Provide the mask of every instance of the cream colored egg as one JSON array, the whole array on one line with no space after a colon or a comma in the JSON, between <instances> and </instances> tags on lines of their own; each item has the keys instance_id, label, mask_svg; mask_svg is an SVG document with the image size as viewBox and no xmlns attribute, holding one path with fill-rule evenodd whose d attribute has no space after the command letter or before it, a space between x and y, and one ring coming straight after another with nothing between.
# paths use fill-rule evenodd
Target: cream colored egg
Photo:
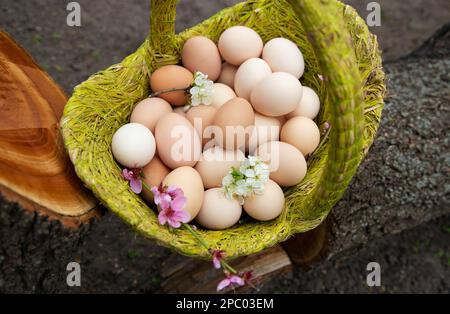
<instances>
[{"instance_id":1,"label":"cream colored egg","mask_svg":"<svg viewBox=\"0 0 450 314\"><path fill-rule=\"evenodd\" d=\"M218 45L220 53L227 63L238 66L248 59L261 56L263 46L263 42L260 36L253 29L243 26L234 26L229 28L222 33L219 39Z\"/></svg>"},{"instance_id":2,"label":"cream colored egg","mask_svg":"<svg viewBox=\"0 0 450 314\"><path fill-rule=\"evenodd\" d=\"M217 112L216 108L210 105L200 105L190 108L186 113L186 117L189 121L194 127L202 139L202 146L206 144L208 141L212 140L212 135L205 131L213 122L215 116Z\"/></svg>"},{"instance_id":3,"label":"cream colored egg","mask_svg":"<svg viewBox=\"0 0 450 314\"><path fill-rule=\"evenodd\" d=\"M260 195L255 195L246 199L243 206L248 215L257 220L262 221L268 221L274 219L280 215L284 208L285 202L284 194L282 190L278 184L272 180L268 180L265 185L264 192Z\"/></svg>"},{"instance_id":4,"label":"cream colored egg","mask_svg":"<svg viewBox=\"0 0 450 314\"><path fill-rule=\"evenodd\" d=\"M214 188L205 191L203 203L201 208L196 218L196 221L205 228L213 230L222 230L231 227L239 221L242 211L242 207L236 199L228 199L221 188Z\"/></svg>"},{"instance_id":5,"label":"cream colored egg","mask_svg":"<svg viewBox=\"0 0 450 314\"><path fill-rule=\"evenodd\" d=\"M145 166L142 170L144 177L143 181L147 184L150 188L154 186L159 186L163 181L166 176L170 173L170 169L162 163L162 161L155 155L151 162ZM153 195L151 191L149 191L145 188L143 188L142 193L143 198L148 202L151 203L153 202Z\"/></svg>"},{"instance_id":6,"label":"cream colored egg","mask_svg":"<svg viewBox=\"0 0 450 314\"><path fill-rule=\"evenodd\" d=\"M237 71L238 67L227 63L226 62L222 64L222 67L220 75L217 81L218 83L222 83L232 88L234 88L234 83L235 75Z\"/></svg>"},{"instance_id":7,"label":"cream colored egg","mask_svg":"<svg viewBox=\"0 0 450 314\"><path fill-rule=\"evenodd\" d=\"M247 150L251 156L258 147L264 143L274 141L278 141L281 128L280 120L275 117L269 117L262 115L258 113L255 113L255 119L254 128L248 144Z\"/></svg>"},{"instance_id":8,"label":"cream colored egg","mask_svg":"<svg viewBox=\"0 0 450 314\"><path fill-rule=\"evenodd\" d=\"M215 146L204 151L201 158L195 167L202 178L205 188L221 187L222 183L222 179L228 174L232 167L238 168L245 159L245 156L243 152L239 150L225 150L219 146Z\"/></svg>"},{"instance_id":9,"label":"cream colored egg","mask_svg":"<svg viewBox=\"0 0 450 314\"><path fill-rule=\"evenodd\" d=\"M182 51L182 62L185 67L193 73L199 71L207 75L210 80L214 81L218 78L221 71L221 58L216 44L208 38L203 36L196 36L187 40L184 45Z\"/></svg>"},{"instance_id":10,"label":"cream colored egg","mask_svg":"<svg viewBox=\"0 0 450 314\"><path fill-rule=\"evenodd\" d=\"M304 156L306 156L314 151L318 146L320 142L320 133L319 129L312 119L298 116L290 119L286 122L282 128L280 136L281 141L288 143L294 146L301 151Z\"/></svg>"},{"instance_id":11,"label":"cream colored egg","mask_svg":"<svg viewBox=\"0 0 450 314\"><path fill-rule=\"evenodd\" d=\"M200 176L194 168L185 166L176 169L169 173L163 181L163 185L168 187L172 186L176 186L182 189L187 200L184 210L190 214L192 220L196 217L202 205L204 196L204 189L202 181Z\"/></svg>"},{"instance_id":12,"label":"cream colored egg","mask_svg":"<svg viewBox=\"0 0 450 314\"><path fill-rule=\"evenodd\" d=\"M197 162L201 155L201 141L197 132L187 119L176 113L168 113L158 121L155 130L155 135L157 146L158 155L165 165L172 169L184 166L189 166L193 167Z\"/></svg>"},{"instance_id":13,"label":"cream colored egg","mask_svg":"<svg viewBox=\"0 0 450 314\"><path fill-rule=\"evenodd\" d=\"M301 152L295 147L287 143L276 141L265 143L258 147L254 155L260 156L263 161L269 165L270 178L281 186L287 187L295 185L301 182L305 176L307 171L307 164L305 159Z\"/></svg>"},{"instance_id":14,"label":"cream colored egg","mask_svg":"<svg viewBox=\"0 0 450 314\"><path fill-rule=\"evenodd\" d=\"M236 95L232 88L227 85L220 83L214 83L213 88L213 92L211 104L214 107L218 109L225 103L230 100L237 97L236 96Z\"/></svg>"},{"instance_id":15,"label":"cream colored egg","mask_svg":"<svg viewBox=\"0 0 450 314\"><path fill-rule=\"evenodd\" d=\"M218 111L215 117L213 124L216 128L214 136L216 143L222 147L227 149L234 150L244 147L245 149L245 144L253 130L254 120L254 112L252 107L249 102L242 98L238 97L227 101Z\"/></svg>"},{"instance_id":16,"label":"cream colored egg","mask_svg":"<svg viewBox=\"0 0 450 314\"><path fill-rule=\"evenodd\" d=\"M295 43L287 39L283 38L274 38L266 43L263 50L262 57L270 66L273 72L286 72L291 74L298 79L303 75L305 66L303 56L301 52Z\"/></svg>"},{"instance_id":17,"label":"cream colored egg","mask_svg":"<svg viewBox=\"0 0 450 314\"><path fill-rule=\"evenodd\" d=\"M143 167L149 163L155 155L156 147L155 139L151 131L144 125L137 123L129 123L119 128L113 135L111 147L113 155L120 164L130 169Z\"/></svg>"},{"instance_id":18,"label":"cream colored egg","mask_svg":"<svg viewBox=\"0 0 450 314\"><path fill-rule=\"evenodd\" d=\"M147 98L139 102L134 109L131 115L130 120L131 123L139 123L144 125L154 132L155 127L158 120L164 115L173 111L172 108L168 102L161 98L155 97Z\"/></svg>"},{"instance_id":19,"label":"cream colored egg","mask_svg":"<svg viewBox=\"0 0 450 314\"><path fill-rule=\"evenodd\" d=\"M303 90L301 84L296 77L288 73L280 72L276 72L266 77L253 88L251 96L251 102L255 110L262 114L269 116L281 116L293 111L301 100Z\"/></svg>"},{"instance_id":20,"label":"cream colored egg","mask_svg":"<svg viewBox=\"0 0 450 314\"><path fill-rule=\"evenodd\" d=\"M315 91L309 87L303 86L303 94L301 100L294 111L293 111L286 116L289 119L296 116L303 116L308 118L313 119L317 116L320 110L320 101L319 97Z\"/></svg>"},{"instance_id":21,"label":"cream colored egg","mask_svg":"<svg viewBox=\"0 0 450 314\"><path fill-rule=\"evenodd\" d=\"M252 58L247 60L239 66L235 76L234 87L237 96L244 98L250 102L251 93L254 87L265 78L271 74L272 72L268 64L263 60L259 58Z\"/></svg>"}]
</instances>

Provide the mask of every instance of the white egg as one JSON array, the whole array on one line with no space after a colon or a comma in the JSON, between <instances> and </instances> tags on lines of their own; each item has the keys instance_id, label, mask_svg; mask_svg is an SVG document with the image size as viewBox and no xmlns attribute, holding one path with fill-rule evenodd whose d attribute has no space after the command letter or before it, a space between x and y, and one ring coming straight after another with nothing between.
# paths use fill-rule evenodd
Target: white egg
<instances>
[{"instance_id":1,"label":"white egg","mask_svg":"<svg viewBox=\"0 0 450 314\"><path fill-rule=\"evenodd\" d=\"M136 123L129 123L118 129L113 136L111 146L113 155L120 164L130 169L143 167L149 163L155 155L156 147L155 138L149 129L143 125Z\"/></svg>"},{"instance_id":2,"label":"white egg","mask_svg":"<svg viewBox=\"0 0 450 314\"><path fill-rule=\"evenodd\" d=\"M296 116L303 116L308 118L313 119L317 116L320 110L320 101L319 97L315 91L309 87L303 86L303 93L302 98L295 110L290 113L286 116L289 119Z\"/></svg>"},{"instance_id":3,"label":"white egg","mask_svg":"<svg viewBox=\"0 0 450 314\"><path fill-rule=\"evenodd\" d=\"M222 230L232 226L238 222L242 212L242 207L236 199L228 199L221 188L214 188L205 191L202 206L195 220L201 225L206 228L214 230Z\"/></svg>"},{"instance_id":4,"label":"white egg","mask_svg":"<svg viewBox=\"0 0 450 314\"><path fill-rule=\"evenodd\" d=\"M275 72L265 78L253 88L251 96L251 102L255 110L264 115L273 117L280 116L290 113L296 108L302 97L302 93L303 91L302 86L298 79L291 74L283 72Z\"/></svg>"},{"instance_id":5,"label":"white egg","mask_svg":"<svg viewBox=\"0 0 450 314\"><path fill-rule=\"evenodd\" d=\"M275 38L266 43L264 47L262 57L270 66L273 72L285 72L290 73L298 79L303 75L304 71L304 60L303 56L301 52L295 43L287 39L283 38Z\"/></svg>"},{"instance_id":6,"label":"white egg","mask_svg":"<svg viewBox=\"0 0 450 314\"><path fill-rule=\"evenodd\" d=\"M222 83L214 83L213 88L213 92L211 105L218 109L225 103L231 99L236 98L236 95L232 88Z\"/></svg>"},{"instance_id":7,"label":"white egg","mask_svg":"<svg viewBox=\"0 0 450 314\"><path fill-rule=\"evenodd\" d=\"M252 90L257 84L272 73L272 72L268 64L263 60L259 58L251 58L240 65L235 75L234 82L234 88L237 96L250 100Z\"/></svg>"}]
</instances>

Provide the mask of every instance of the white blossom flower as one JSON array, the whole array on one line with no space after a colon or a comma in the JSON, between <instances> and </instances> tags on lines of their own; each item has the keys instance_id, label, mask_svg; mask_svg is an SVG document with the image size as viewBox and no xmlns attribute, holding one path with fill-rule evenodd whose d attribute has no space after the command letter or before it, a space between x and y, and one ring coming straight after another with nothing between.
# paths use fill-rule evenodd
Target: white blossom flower
<instances>
[{"instance_id":1,"label":"white blossom flower","mask_svg":"<svg viewBox=\"0 0 450 314\"><path fill-rule=\"evenodd\" d=\"M256 194L263 194L265 184L269 179L269 168L258 156L250 156L244 160L244 161L239 168L232 168L227 176L224 177L222 181L222 186L226 195L229 199L236 198L242 205L247 197L250 197Z\"/></svg>"},{"instance_id":2,"label":"white blossom flower","mask_svg":"<svg viewBox=\"0 0 450 314\"><path fill-rule=\"evenodd\" d=\"M198 71L194 75L194 82L192 86L189 91L190 95L191 95L190 99L190 103L187 107L187 109L191 107L197 106L202 104L205 105L211 105L212 101L213 87L213 81L208 80L208 75Z\"/></svg>"}]
</instances>

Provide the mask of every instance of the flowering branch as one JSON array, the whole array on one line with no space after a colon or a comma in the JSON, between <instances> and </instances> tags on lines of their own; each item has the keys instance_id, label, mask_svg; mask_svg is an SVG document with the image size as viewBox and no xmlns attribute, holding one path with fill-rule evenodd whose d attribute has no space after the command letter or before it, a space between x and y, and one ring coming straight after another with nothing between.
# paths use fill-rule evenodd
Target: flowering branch
<instances>
[{"instance_id":1,"label":"flowering branch","mask_svg":"<svg viewBox=\"0 0 450 314\"><path fill-rule=\"evenodd\" d=\"M188 102L184 109L186 111L193 107L203 104L204 105L211 105L212 101L213 87L213 81L209 80L207 75L198 71L194 73L193 82L190 86L182 88L172 88L152 93L149 97L156 97L166 93L182 91L190 95Z\"/></svg>"},{"instance_id":2,"label":"flowering branch","mask_svg":"<svg viewBox=\"0 0 450 314\"><path fill-rule=\"evenodd\" d=\"M160 211L158 215L158 220L161 225L167 224L173 228L178 228L182 226L199 242L201 246L207 250L212 260L213 264L216 269L222 268L225 274L225 278L217 285L217 292L231 285L235 285L242 286L246 284L251 285L252 271L240 273L235 269L224 259L226 255L224 251L211 249L209 245L192 226L187 223L190 219L189 213L184 210L187 200L182 189L175 186L166 187L161 184L158 186L150 187L146 182L142 180L143 176L141 169L135 169L131 170L125 169L122 171L128 175L123 177L130 181L130 186L133 179L133 185L137 184L136 180L140 182L140 186L153 193L155 204L159 207ZM132 188L133 192L140 194L136 190Z\"/></svg>"}]
</instances>

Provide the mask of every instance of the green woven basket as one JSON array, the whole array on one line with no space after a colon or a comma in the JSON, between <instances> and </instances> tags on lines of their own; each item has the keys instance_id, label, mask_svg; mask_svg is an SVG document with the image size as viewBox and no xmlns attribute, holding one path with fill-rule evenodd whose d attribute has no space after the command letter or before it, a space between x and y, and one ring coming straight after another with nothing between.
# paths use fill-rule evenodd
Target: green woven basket
<instances>
[{"instance_id":1,"label":"green woven basket","mask_svg":"<svg viewBox=\"0 0 450 314\"><path fill-rule=\"evenodd\" d=\"M200 24L179 34L175 34L176 0L152 1L150 35L137 51L118 64L96 74L83 83L76 87L65 108L61 124L65 144L78 175L100 200L107 207L140 233L185 255L207 258L209 254L190 233L182 228L171 232L167 227L159 225L156 213L146 205L142 199L130 190L127 182L122 179L120 167L113 158L110 147L112 136L117 129L128 121L134 105L149 95L149 77L154 70L164 65L180 63L180 50L187 39L196 35L204 35L216 42L223 31L234 25L245 25L257 31L265 42L275 37L283 37L293 40L304 54L306 71L301 80L302 84L311 87L319 93L323 105L317 120L318 126L327 121L332 125L328 138L310 160L307 177L298 185L285 190L286 208L276 220L268 222L247 222L222 231L198 230L211 247L226 251L229 258L252 254L285 240L293 234L310 230L320 224L343 194L374 138L380 119L385 91L385 79L376 38L369 32L365 23L352 8L334 0L263 0L247 1L223 10Z\"/></svg>"}]
</instances>

